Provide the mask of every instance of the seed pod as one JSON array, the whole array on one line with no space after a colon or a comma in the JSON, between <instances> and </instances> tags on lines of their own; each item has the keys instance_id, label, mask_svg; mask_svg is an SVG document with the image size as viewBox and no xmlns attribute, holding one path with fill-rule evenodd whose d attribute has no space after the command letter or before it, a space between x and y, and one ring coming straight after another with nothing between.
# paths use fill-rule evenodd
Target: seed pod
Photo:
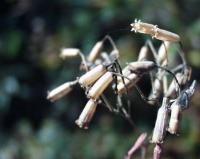
<instances>
[{"instance_id":1,"label":"seed pod","mask_svg":"<svg viewBox=\"0 0 200 159\"><path fill-rule=\"evenodd\" d=\"M91 88L88 93L88 97L93 99L95 100L99 98L99 97L108 86L112 81L113 79L112 73L110 72L106 72L104 75L99 78Z\"/></svg>"},{"instance_id":2,"label":"seed pod","mask_svg":"<svg viewBox=\"0 0 200 159\"><path fill-rule=\"evenodd\" d=\"M87 103L79 117L75 122L79 127L84 129L88 129L88 125L90 122L96 110L97 104L94 100L90 99Z\"/></svg>"},{"instance_id":3,"label":"seed pod","mask_svg":"<svg viewBox=\"0 0 200 159\"><path fill-rule=\"evenodd\" d=\"M162 152L162 148L161 144L156 144L154 148L153 159L161 159Z\"/></svg>"},{"instance_id":4,"label":"seed pod","mask_svg":"<svg viewBox=\"0 0 200 159\"><path fill-rule=\"evenodd\" d=\"M138 61L143 61L147 60L148 54L148 47L145 45L141 47L138 58Z\"/></svg>"},{"instance_id":5,"label":"seed pod","mask_svg":"<svg viewBox=\"0 0 200 159\"><path fill-rule=\"evenodd\" d=\"M179 124L179 119L181 114L181 110L182 111L180 106L174 102L171 106L171 114L169 124L169 126L167 130L172 134L177 134L177 132Z\"/></svg>"},{"instance_id":6,"label":"seed pod","mask_svg":"<svg viewBox=\"0 0 200 159\"><path fill-rule=\"evenodd\" d=\"M138 74L142 74L152 70L156 67L155 63L151 61L139 61L135 62L128 63L130 64L128 65L130 70L131 70L131 72Z\"/></svg>"},{"instance_id":7,"label":"seed pod","mask_svg":"<svg viewBox=\"0 0 200 159\"><path fill-rule=\"evenodd\" d=\"M148 99L149 99L148 103L152 105L155 105L156 101L158 101L160 98L162 94L163 90L163 81L157 78L156 78L154 82L153 81L152 91L149 96Z\"/></svg>"},{"instance_id":8,"label":"seed pod","mask_svg":"<svg viewBox=\"0 0 200 159\"><path fill-rule=\"evenodd\" d=\"M72 57L75 57L79 55L80 54L80 50L75 48L65 48L63 49L62 49L60 54L60 58L64 59Z\"/></svg>"},{"instance_id":9,"label":"seed pod","mask_svg":"<svg viewBox=\"0 0 200 159\"><path fill-rule=\"evenodd\" d=\"M67 82L63 84L49 92L47 98L49 100L52 102L53 102L68 94L72 89L72 82Z\"/></svg>"},{"instance_id":10,"label":"seed pod","mask_svg":"<svg viewBox=\"0 0 200 159\"><path fill-rule=\"evenodd\" d=\"M88 61L93 63L96 59L97 57L100 53L102 49L103 45L103 41L98 41L94 46L91 51L87 59L88 59Z\"/></svg>"},{"instance_id":11,"label":"seed pod","mask_svg":"<svg viewBox=\"0 0 200 159\"><path fill-rule=\"evenodd\" d=\"M155 34L155 38L163 41L167 41L176 42L180 41L180 36L176 34L166 30L160 29L158 28Z\"/></svg>"},{"instance_id":12,"label":"seed pod","mask_svg":"<svg viewBox=\"0 0 200 159\"><path fill-rule=\"evenodd\" d=\"M170 44L170 42L166 41L162 43L158 51L158 62L160 66L166 66L168 63L167 51L168 51Z\"/></svg>"},{"instance_id":13,"label":"seed pod","mask_svg":"<svg viewBox=\"0 0 200 159\"><path fill-rule=\"evenodd\" d=\"M169 99L165 97L163 99L162 105L159 109L157 115L157 117L155 125L153 132L152 138L151 142L154 143L163 143L163 140L165 136L167 123L168 117L168 111L167 106L168 108Z\"/></svg>"},{"instance_id":14,"label":"seed pod","mask_svg":"<svg viewBox=\"0 0 200 159\"><path fill-rule=\"evenodd\" d=\"M126 89L129 90L138 82L141 76L136 75L138 74L132 73L129 75L128 74L128 79L124 78L126 79L124 79L125 85L124 85L123 81L121 81L117 84L118 94L122 94L126 92ZM129 79L131 80L128 80Z\"/></svg>"},{"instance_id":15,"label":"seed pod","mask_svg":"<svg viewBox=\"0 0 200 159\"><path fill-rule=\"evenodd\" d=\"M80 85L86 87L92 84L100 77L106 72L106 68L102 65L99 65L95 67L86 73L82 76L80 77L79 81Z\"/></svg>"},{"instance_id":16,"label":"seed pod","mask_svg":"<svg viewBox=\"0 0 200 159\"><path fill-rule=\"evenodd\" d=\"M133 31L137 32L151 35L152 37L158 39L158 40L167 41L177 42L181 40L180 39L179 35L176 34L165 30L161 29L158 28L157 25L150 24L148 23L144 23L140 21L138 21L136 20L135 22L131 24L132 29L130 30Z\"/></svg>"}]
</instances>

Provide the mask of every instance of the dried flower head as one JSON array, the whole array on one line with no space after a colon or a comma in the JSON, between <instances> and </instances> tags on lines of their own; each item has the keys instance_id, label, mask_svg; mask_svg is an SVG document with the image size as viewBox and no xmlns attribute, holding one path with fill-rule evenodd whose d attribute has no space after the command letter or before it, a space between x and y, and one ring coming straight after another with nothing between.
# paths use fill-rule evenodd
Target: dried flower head
<instances>
[{"instance_id":1,"label":"dried flower head","mask_svg":"<svg viewBox=\"0 0 200 159\"><path fill-rule=\"evenodd\" d=\"M145 45L141 47L138 57L138 61L143 61L147 60L148 54L148 47Z\"/></svg>"},{"instance_id":2,"label":"dried flower head","mask_svg":"<svg viewBox=\"0 0 200 159\"><path fill-rule=\"evenodd\" d=\"M72 86L78 82L76 81L72 81L74 82L67 82L61 85L49 92L48 93L47 99L51 101L52 102L53 102L68 94L72 89Z\"/></svg>"},{"instance_id":3,"label":"dried flower head","mask_svg":"<svg viewBox=\"0 0 200 159\"><path fill-rule=\"evenodd\" d=\"M97 57L101 52L103 45L103 41L98 41L94 46L88 56L87 59L89 62L94 62L97 58Z\"/></svg>"},{"instance_id":4,"label":"dried flower head","mask_svg":"<svg viewBox=\"0 0 200 159\"><path fill-rule=\"evenodd\" d=\"M65 48L63 49L62 49L60 54L60 58L64 59L72 57L75 57L79 55L80 54L80 50L75 48Z\"/></svg>"},{"instance_id":5,"label":"dried flower head","mask_svg":"<svg viewBox=\"0 0 200 159\"><path fill-rule=\"evenodd\" d=\"M99 78L91 88L88 93L88 97L96 100L96 99L100 98L99 97L108 86L112 81L113 79L113 74L110 72L106 72L104 75Z\"/></svg>"},{"instance_id":6,"label":"dried flower head","mask_svg":"<svg viewBox=\"0 0 200 159\"><path fill-rule=\"evenodd\" d=\"M91 69L91 70L87 72L79 78L79 81L80 85L86 87L92 84L100 77L106 72L106 67L105 69L104 65L101 64L97 66Z\"/></svg>"},{"instance_id":7,"label":"dried flower head","mask_svg":"<svg viewBox=\"0 0 200 159\"><path fill-rule=\"evenodd\" d=\"M132 29L130 30L133 31L141 33L148 34L152 36L152 38L154 38L164 41L169 41L176 42L180 41L180 39L179 35L176 34L168 31L166 30L160 29L155 25L147 23L142 22L139 20L135 20L135 22L131 24Z\"/></svg>"},{"instance_id":8,"label":"dried flower head","mask_svg":"<svg viewBox=\"0 0 200 159\"><path fill-rule=\"evenodd\" d=\"M182 111L180 106L175 103L174 102L171 106L171 115L170 117L168 129L167 128L168 132L170 132L172 134L177 134L179 123L181 112Z\"/></svg>"},{"instance_id":9,"label":"dried flower head","mask_svg":"<svg viewBox=\"0 0 200 159\"><path fill-rule=\"evenodd\" d=\"M150 71L156 67L155 63L152 61L138 61L136 62L132 62L128 64L129 68L131 71L132 72L140 75Z\"/></svg>"},{"instance_id":10,"label":"dried flower head","mask_svg":"<svg viewBox=\"0 0 200 159\"><path fill-rule=\"evenodd\" d=\"M153 132L152 138L151 142L154 143L163 143L163 140L165 136L167 123L168 117L168 110L167 108L169 104L169 99L165 97L163 99L162 105L159 109L157 115L157 117L155 125Z\"/></svg>"},{"instance_id":11,"label":"dried flower head","mask_svg":"<svg viewBox=\"0 0 200 159\"><path fill-rule=\"evenodd\" d=\"M170 42L166 41L162 43L158 51L158 59L157 57L159 65L162 66L166 66L168 63L168 58L167 54L170 44Z\"/></svg>"},{"instance_id":12,"label":"dried flower head","mask_svg":"<svg viewBox=\"0 0 200 159\"><path fill-rule=\"evenodd\" d=\"M93 116L96 110L97 104L94 100L90 99L87 103L79 117L75 122L79 127L84 129L88 129L88 125L92 119Z\"/></svg>"}]
</instances>

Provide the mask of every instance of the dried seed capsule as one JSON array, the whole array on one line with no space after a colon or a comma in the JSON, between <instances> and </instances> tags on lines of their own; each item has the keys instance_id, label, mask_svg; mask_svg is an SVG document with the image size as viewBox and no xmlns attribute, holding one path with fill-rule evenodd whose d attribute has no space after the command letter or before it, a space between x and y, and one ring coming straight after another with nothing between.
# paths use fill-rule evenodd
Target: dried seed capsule
<instances>
[{"instance_id":1,"label":"dried seed capsule","mask_svg":"<svg viewBox=\"0 0 200 159\"><path fill-rule=\"evenodd\" d=\"M75 122L79 127L84 129L88 129L88 125L90 122L96 110L97 103L93 100L91 98L87 103L79 117Z\"/></svg>"},{"instance_id":2,"label":"dried seed capsule","mask_svg":"<svg viewBox=\"0 0 200 159\"><path fill-rule=\"evenodd\" d=\"M180 41L180 36L176 34L166 30L160 29L158 28L155 34L155 38L163 41L167 41L176 42Z\"/></svg>"},{"instance_id":3,"label":"dried seed capsule","mask_svg":"<svg viewBox=\"0 0 200 159\"><path fill-rule=\"evenodd\" d=\"M159 79L155 79L154 83L153 81L152 91L149 96L148 99L149 99L148 103L152 105L155 105L156 101L158 101L160 98L162 94L163 90L163 81Z\"/></svg>"},{"instance_id":4,"label":"dried seed capsule","mask_svg":"<svg viewBox=\"0 0 200 159\"><path fill-rule=\"evenodd\" d=\"M154 148L153 159L161 159L162 152L162 148L161 144L156 144Z\"/></svg>"},{"instance_id":5,"label":"dried seed capsule","mask_svg":"<svg viewBox=\"0 0 200 159\"><path fill-rule=\"evenodd\" d=\"M162 44L161 45L158 51L158 62L160 66L166 66L168 63L167 51L168 51L170 44L170 42L166 41Z\"/></svg>"},{"instance_id":6,"label":"dried seed capsule","mask_svg":"<svg viewBox=\"0 0 200 159\"><path fill-rule=\"evenodd\" d=\"M143 61L147 60L148 54L148 47L145 45L141 47L138 58L138 61Z\"/></svg>"},{"instance_id":7,"label":"dried seed capsule","mask_svg":"<svg viewBox=\"0 0 200 159\"><path fill-rule=\"evenodd\" d=\"M86 73L82 76L80 77L79 81L80 85L86 87L92 84L100 77L106 72L106 68L102 65L99 65L95 67Z\"/></svg>"},{"instance_id":8,"label":"dried seed capsule","mask_svg":"<svg viewBox=\"0 0 200 159\"><path fill-rule=\"evenodd\" d=\"M196 89L197 85L196 81L193 81L193 82L189 88L185 90L183 90L179 96L171 106L171 116L170 118L168 131L172 134L176 134L178 129L178 125L180 114L181 116L181 111L183 111L183 110L188 108L189 102L194 93Z\"/></svg>"},{"instance_id":9,"label":"dried seed capsule","mask_svg":"<svg viewBox=\"0 0 200 159\"><path fill-rule=\"evenodd\" d=\"M80 50L75 48L65 48L61 50L60 56L63 60L64 59L72 57L75 57L79 55L80 54Z\"/></svg>"},{"instance_id":10,"label":"dried seed capsule","mask_svg":"<svg viewBox=\"0 0 200 159\"><path fill-rule=\"evenodd\" d=\"M96 59L97 57L100 53L102 49L103 45L103 41L98 41L94 46L91 51L87 59L88 59L88 61L93 63Z\"/></svg>"},{"instance_id":11,"label":"dried seed capsule","mask_svg":"<svg viewBox=\"0 0 200 159\"><path fill-rule=\"evenodd\" d=\"M91 88L88 93L88 97L96 100L96 99L100 98L99 97L108 86L112 81L113 79L112 73L110 72L106 72L104 75L99 78Z\"/></svg>"},{"instance_id":12,"label":"dried seed capsule","mask_svg":"<svg viewBox=\"0 0 200 159\"><path fill-rule=\"evenodd\" d=\"M152 138L151 142L154 143L162 143L165 136L167 123L168 117L168 109L167 109L169 101L168 98L164 97L163 100L162 105L159 109L157 115L157 117L155 125L153 132Z\"/></svg>"},{"instance_id":13,"label":"dried seed capsule","mask_svg":"<svg viewBox=\"0 0 200 159\"><path fill-rule=\"evenodd\" d=\"M49 92L47 98L49 100L52 102L53 102L68 94L72 89L72 82L67 82L63 84Z\"/></svg>"},{"instance_id":14,"label":"dried seed capsule","mask_svg":"<svg viewBox=\"0 0 200 159\"><path fill-rule=\"evenodd\" d=\"M128 90L129 90L137 83L140 78L141 77L134 73L130 73L132 74L128 75L128 78L131 80L125 79L127 78L124 79L125 85L124 85L123 81L120 81L117 86L118 92L119 94L123 94L124 93Z\"/></svg>"},{"instance_id":15,"label":"dried seed capsule","mask_svg":"<svg viewBox=\"0 0 200 159\"><path fill-rule=\"evenodd\" d=\"M131 72L138 74L142 74L147 72L150 71L156 67L155 63L151 61L136 61L138 62L133 62L129 63L129 66L128 64L130 71L131 69Z\"/></svg>"},{"instance_id":16,"label":"dried seed capsule","mask_svg":"<svg viewBox=\"0 0 200 159\"><path fill-rule=\"evenodd\" d=\"M138 21L136 20L135 22L131 24L132 29L130 30L133 31L137 32L151 35L152 37L163 41L169 41L176 42L180 41L180 39L179 35L176 34L165 30L161 29L158 28L157 25L150 24L148 23L144 23L140 21Z\"/></svg>"},{"instance_id":17,"label":"dried seed capsule","mask_svg":"<svg viewBox=\"0 0 200 159\"><path fill-rule=\"evenodd\" d=\"M169 126L167 130L172 134L177 134L177 132L179 124L179 120L181 113L181 107L177 104L174 102L171 106L171 114L169 124Z\"/></svg>"}]
</instances>

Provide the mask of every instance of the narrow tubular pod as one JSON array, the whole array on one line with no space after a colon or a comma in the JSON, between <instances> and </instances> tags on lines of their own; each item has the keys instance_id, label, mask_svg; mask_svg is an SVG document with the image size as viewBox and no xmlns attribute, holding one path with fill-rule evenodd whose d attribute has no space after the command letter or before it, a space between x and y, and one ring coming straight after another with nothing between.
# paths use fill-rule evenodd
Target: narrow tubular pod
<instances>
[{"instance_id":1,"label":"narrow tubular pod","mask_svg":"<svg viewBox=\"0 0 200 159\"><path fill-rule=\"evenodd\" d=\"M88 61L93 63L96 59L97 57L100 53L103 47L103 41L98 41L94 46L89 54L87 59Z\"/></svg>"},{"instance_id":2,"label":"narrow tubular pod","mask_svg":"<svg viewBox=\"0 0 200 159\"><path fill-rule=\"evenodd\" d=\"M168 132L170 132L172 134L177 134L179 123L180 118L181 114L181 110L182 111L180 106L175 102L171 105L171 115L170 117L168 129L167 128Z\"/></svg>"},{"instance_id":3,"label":"narrow tubular pod","mask_svg":"<svg viewBox=\"0 0 200 159\"><path fill-rule=\"evenodd\" d=\"M80 50L75 48L63 48L62 50L61 48L60 58L64 59L72 57L75 57L79 55L80 54Z\"/></svg>"},{"instance_id":4,"label":"narrow tubular pod","mask_svg":"<svg viewBox=\"0 0 200 159\"><path fill-rule=\"evenodd\" d=\"M100 77L106 72L106 68L102 65L101 64L97 66L92 69L83 75L79 78L79 82L81 86L86 87L92 84Z\"/></svg>"},{"instance_id":5,"label":"narrow tubular pod","mask_svg":"<svg viewBox=\"0 0 200 159\"><path fill-rule=\"evenodd\" d=\"M168 58L167 54L170 44L170 42L166 41L162 43L158 51L158 59L157 57L159 65L162 66L166 66L168 63Z\"/></svg>"},{"instance_id":6,"label":"narrow tubular pod","mask_svg":"<svg viewBox=\"0 0 200 159\"><path fill-rule=\"evenodd\" d=\"M124 78L126 79L124 79L125 85L124 85L123 81L120 81L117 86L118 92L120 94L122 94L126 92L126 91L131 89L139 80L141 76L136 75L138 74L132 73L126 77L130 78L128 79Z\"/></svg>"},{"instance_id":7,"label":"narrow tubular pod","mask_svg":"<svg viewBox=\"0 0 200 159\"><path fill-rule=\"evenodd\" d=\"M141 47L138 57L138 61L143 61L147 60L148 54L148 47L145 45Z\"/></svg>"},{"instance_id":8,"label":"narrow tubular pod","mask_svg":"<svg viewBox=\"0 0 200 159\"><path fill-rule=\"evenodd\" d=\"M168 108L169 99L165 97L163 99L162 105L159 109L157 115L157 117L155 125L153 132L152 138L151 142L154 143L158 143L156 144L163 143L163 140L165 136L167 123L168 117L168 111L167 106Z\"/></svg>"},{"instance_id":9,"label":"narrow tubular pod","mask_svg":"<svg viewBox=\"0 0 200 159\"><path fill-rule=\"evenodd\" d=\"M150 71L156 67L155 63L152 61L139 61L135 62L128 63L130 64L128 65L130 70L131 70L131 72L138 74L142 74Z\"/></svg>"},{"instance_id":10,"label":"narrow tubular pod","mask_svg":"<svg viewBox=\"0 0 200 159\"><path fill-rule=\"evenodd\" d=\"M148 99L149 99L148 103L152 105L154 105L156 102L157 101L159 100L163 92L163 81L157 78L156 78L153 83L152 90L152 91L149 96Z\"/></svg>"},{"instance_id":11,"label":"narrow tubular pod","mask_svg":"<svg viewBox=\"0 0 200 159\"><path fill-rule=\"evenodd\" d=\"M131 31L140 32L138 33L148 34L152 36L154 38L159 39L157 40L168 41L176 42L180 41L180 36L176 34L169 31L158 28L157 25L150 24L135 20L135 22L133 23L131 23L131 27L132 27Z\"/></svg>"},{"instance_id":12,"label":"narrow tubular pod","mask_svg":"<svg viewBox=\"0 0 200 159\"><path fill-rule=\"evenodd\" d=\"M88 97L96 100L96 99L100 98L99 97L108 86L112 81L113 80L113 76L111 72L107 72L99 78L91 88L88 93Z\"/></svg>"},{"instance_id":13,"label":"narrow tubular pod","mask_svg":"<svg viewBox=\"0 0 200 159\"><path fill-rule=\"evenodd\" d=\"M49 92L48 93L47 99L51 101L52 102L53 102L68 94L72 89L73 82L67 82L63 84Z\"/></svg>"},{"instance_id":14,"label":"narrow tubular pod","mask_svg":"<svg viewBox=\"0 0 200 159\"><path fill-rule=\"evenodd\" d=\"M88 129L88 125L92 119L93 116L96 110L97 104L94 100L90 99L85 106L79 117L75 122L79 127L84 129Z\"/></svg>"}]
</instances>

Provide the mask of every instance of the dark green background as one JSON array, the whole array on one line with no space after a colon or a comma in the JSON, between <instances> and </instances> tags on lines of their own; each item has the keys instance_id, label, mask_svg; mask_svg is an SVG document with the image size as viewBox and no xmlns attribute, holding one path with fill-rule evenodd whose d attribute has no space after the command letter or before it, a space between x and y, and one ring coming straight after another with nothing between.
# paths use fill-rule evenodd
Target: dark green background
<instances>
[{"instance_id":1,"label":"dark green background","mask_svg":"<svg viewBox=\"0 0 200 159\"><path fill-rule=\"evenodd\" d=\"M89 52L93 45L105 35L110 34L115 41L119 49L123 66L127 61L134 60L137 56L139 49L149 37L143 35L131 33L129 25L135 18L158 25L159 27L167 29L177 33L181 36L187 59L193 69L192 78L200 80L200 15L199 10L200 4L199 0L182 1L174 0L163 1L155 0L64 0L1 0L0 3L0 159L7 159L113 159L122 159L135 140L138 135L131 127L126 120L109 112L105 108L100 105L97 109L94 119L90 125L90 129L86 131L80 130L74 123L81 111L87 100L84 96L84 92L78 87L68 96L53 104L46 100L47 90L50 90L66 81L75 79L80 73L78 69L80 61L78 59L63 61L58 57L61 47L78 47L86 54ZM184 112L181 124L180 136L177 137L168 135L164 147L164 158L177 159L196 159L200 157L200 122L199 118L200 114L200 106L199 101L200 95L198 91L192 100L190 109ZM130 95L132 100L132 113L133 119L137 126L142 131L146 131L151 134L155 121L157 108L149 107L140 97L136 91L132 91ZM148 83L141 81L141 85L147 93L149 88ZM152 155L153 145L148 148L147 155L149 159ZM173 55L170 60L175 60ZM153 40L157 46L157 42Z\"/></svg>"}]
</instances>

